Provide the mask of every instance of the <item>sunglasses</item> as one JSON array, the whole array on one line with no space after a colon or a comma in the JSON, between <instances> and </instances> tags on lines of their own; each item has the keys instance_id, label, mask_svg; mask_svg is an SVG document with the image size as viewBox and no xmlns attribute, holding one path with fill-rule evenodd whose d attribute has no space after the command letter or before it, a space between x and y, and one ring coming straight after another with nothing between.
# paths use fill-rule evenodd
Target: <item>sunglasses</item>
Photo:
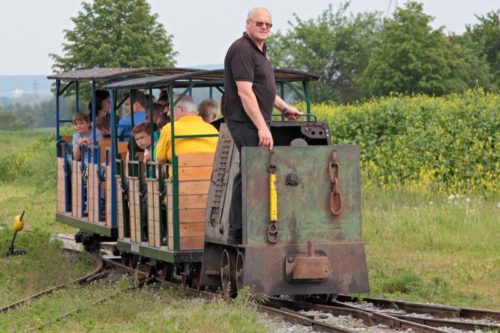
<instances>
[{"instance_id":1,"label":"sunglasses","mask_svg":"<svg viewBox=\"0 0 500 333\"><path fill-rule=\"evenodd\" d=\"M271 29L273 25L274 24L260 21L255 21L252 19L248 19L253 22L254 22L256 26L260 28L264 26L268 29Z\"/></svg>"}]
</instances>

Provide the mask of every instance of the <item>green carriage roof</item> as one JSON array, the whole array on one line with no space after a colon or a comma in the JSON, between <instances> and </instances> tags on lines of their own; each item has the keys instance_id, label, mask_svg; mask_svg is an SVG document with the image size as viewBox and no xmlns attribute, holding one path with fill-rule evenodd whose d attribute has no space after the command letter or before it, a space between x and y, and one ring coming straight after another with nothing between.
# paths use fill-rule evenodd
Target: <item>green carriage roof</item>
<instances>
[{"instance_id":1,"label":"green carriage roof","mask_svg":"<svg viewBox=\"0 0 500 333\"><path fill-rule=\"evenodd\" d=\"M48 79L76 81L94 81L109 80L122 77L142 75L173 75L186 72L190 72L201 71L198 69L178 68L172 67L154 67L152 68L144 67L142 68L95 68L75 70L47 76Z\"/></svg>"},{"instance_id":2,"label":"green carriage roof","mask_svg":"<svg viewBox=\"0 0 500 333\"><path fill-rule=\"evenodd\" d=\"M165 87L168 84L177 81L178 85L182 85L182 81L188 84L191 82L216 82L223 83L224 77L224 69L218 69L216 70L202 70L187 72L169 74L165 75L132 79L113 83L105 85L103 88L108 89L130 89L153 88ZM319 80L318 76L308 73L300 71L283 69L274 69L276 82L297 81L308 81Z\"/></svg>"}]
</instances>

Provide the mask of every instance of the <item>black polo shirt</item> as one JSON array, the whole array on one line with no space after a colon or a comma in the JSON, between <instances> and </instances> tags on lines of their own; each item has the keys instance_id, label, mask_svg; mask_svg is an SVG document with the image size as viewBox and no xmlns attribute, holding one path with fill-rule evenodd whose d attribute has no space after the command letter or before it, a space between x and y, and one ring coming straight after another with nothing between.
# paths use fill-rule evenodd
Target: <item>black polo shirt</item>
<instances>
[{"instance_id":1,"label":"black polo shirt","mask_svg":"<svg viewBox=\"0 0 500 333\"><path fill-rule=\"evenodd\" d=\"M236 81L247 81L253 83L252 89L256 97L261 112L265 121L270 122L276 96L276 89L274 72L270 61L266 55L267 45L264 44L263 51L259 50L251 38L244 32L242 37L234 42L230 47L226 55L224 63L225 99L225 105L222 111L225 119L230 121L251 122L243 107L242 103L237 90Z\"/></svg>"}]
</instances>

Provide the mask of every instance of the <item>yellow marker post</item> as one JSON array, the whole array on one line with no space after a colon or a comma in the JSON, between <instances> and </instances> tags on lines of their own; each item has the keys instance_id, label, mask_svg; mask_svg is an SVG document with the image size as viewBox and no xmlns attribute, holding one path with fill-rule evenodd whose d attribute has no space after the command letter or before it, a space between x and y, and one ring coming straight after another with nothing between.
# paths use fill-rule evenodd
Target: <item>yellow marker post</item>
<instances>
[{"instance_id":1,"label":"yellow marker post","mask_svg":"<svg viewBox=\"0 0 500 333\"><path fill-rule=\"evenodd\" d=\"M278 220L278 197L276 185L276 178L277 178L275 173L271 173L269 177L269 182L270 204L270 221L273 222L277 222Z\"/></svg>"},{"instance_id":2,"label":"yellow marker post","mask_svg":"<svg viewBox=\"0 0 500 333\"><path fill-rule=\"evenodd\" d=\"M24 250L18 250L14 251L14 243L18 232L19 232L23 229L24 225L24 223L23 219L25 211L23 210L22 214L15 217L13 225L14 233L14 235L10 246L6 254L7 256L16 255L23 255L27 252Z\"/></svg>"}]
</instances>

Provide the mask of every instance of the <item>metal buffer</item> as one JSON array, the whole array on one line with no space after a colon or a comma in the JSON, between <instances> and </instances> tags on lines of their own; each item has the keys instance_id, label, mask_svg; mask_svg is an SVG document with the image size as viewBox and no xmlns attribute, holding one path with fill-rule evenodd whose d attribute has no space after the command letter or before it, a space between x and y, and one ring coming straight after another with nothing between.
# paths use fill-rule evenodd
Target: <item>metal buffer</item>
<instances>
[{"instance_id":1,"label":"metal buffer","mask_svg":"<svg viewBox=\"0 0 500 333\"><path fill-rule=\"evenodd\" d=\"M307 255L301 254L290 254L285 257L285 271L286 279L290 282L320 282L329 277L329 261L327 256L315 256L315 245L310 241L308 241L308 251Z\"/></svg>"}]
</instances>

